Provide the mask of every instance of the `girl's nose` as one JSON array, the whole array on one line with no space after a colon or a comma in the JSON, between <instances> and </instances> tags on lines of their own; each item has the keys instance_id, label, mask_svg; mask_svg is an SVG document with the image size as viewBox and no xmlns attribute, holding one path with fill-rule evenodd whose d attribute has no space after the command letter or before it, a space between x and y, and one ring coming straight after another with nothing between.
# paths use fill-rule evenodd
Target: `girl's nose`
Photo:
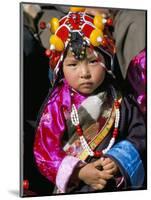
<instances>
[{"instance_id":1,"label":"girl's nose","mask_svg":"<svg viewBox=\"0 0 151 200\"><path fill-rule=\"evenodd\" d=\"M85 64L83 64L79 67L81 68L80 71L80 77L86 79L87 79L91 78L91 74L87 65Z\"/></svg>"}]
</instances>

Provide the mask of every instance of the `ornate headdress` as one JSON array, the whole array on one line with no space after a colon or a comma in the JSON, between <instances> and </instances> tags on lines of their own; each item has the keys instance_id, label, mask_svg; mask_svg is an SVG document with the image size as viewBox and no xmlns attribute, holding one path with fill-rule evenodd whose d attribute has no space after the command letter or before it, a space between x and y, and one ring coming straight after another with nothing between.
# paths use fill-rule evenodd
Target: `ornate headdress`
<instances>
[{"instance_id":1,"label":"ornate headdress","mask_svg":"<svg viewBox=\"0 0 151 200\"><path fill-rule=\"evenodd\" d=\"M109 32L109 28L112 24L112 19L106 18L102 15L97 15L93 18L86 14L84 8L80 7L71 7L69 13L65 16L59 20L56 18L51 19L48 25L43 22L40 23L40 29L44 29L48 27L52 33L50 37L50 48L46 50L46 56L48 56L50 60L50 66L54 71L55 75L57 75L60 68L66 51L69 47L76 59L83 59L86 54L86 47L89 47L93 49L97 48L103 55L107 56L109 62L108 64L109 70L112 70L112 57L115 52L113 39L110 36Z\"/></svg>"}]
</instances>

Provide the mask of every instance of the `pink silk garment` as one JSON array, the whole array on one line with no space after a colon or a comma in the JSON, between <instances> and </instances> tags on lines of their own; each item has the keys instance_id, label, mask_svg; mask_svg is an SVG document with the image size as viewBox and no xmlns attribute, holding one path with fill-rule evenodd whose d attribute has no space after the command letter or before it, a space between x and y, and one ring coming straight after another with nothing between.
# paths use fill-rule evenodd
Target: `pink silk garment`
<instances>
[{"instance_id":1,"label":"pink silk garment","mask_svg":"<svg viewBox=\"0 0 151 200\"><path fill-rule=\"evenodd\" d=\"M59 167L64 158L68 155L63 151L62 142L62 137L66 130L65 118L64 111L70 113L71 109L71 95L70 97L71 90L65 80L63 80L52 92L49 97L48 101L44 107L43 113L42 113L40 121L36 131L34 147L34 154L36 161L38 167L41 173L51 181L56 184L56 178ZM74 95L74 104L76 105L77 109L85 98L86 100L86 96L82 96L82 95L76 92Z\"/></svg>"},{"instance_id":2,"label":"pink silk garment","mask_svg":"<svg viewBox=\"0 0 151 200\"><path fill-rule=\"evenodd\" d=\"M130 83L132 87L134 95L137 101L141 111L143 112L141 113L146 113L146 54L145 49L138 54L138 55L133 58L129 66L128 73L128 80Z\"/></svg>"}]
</instances>

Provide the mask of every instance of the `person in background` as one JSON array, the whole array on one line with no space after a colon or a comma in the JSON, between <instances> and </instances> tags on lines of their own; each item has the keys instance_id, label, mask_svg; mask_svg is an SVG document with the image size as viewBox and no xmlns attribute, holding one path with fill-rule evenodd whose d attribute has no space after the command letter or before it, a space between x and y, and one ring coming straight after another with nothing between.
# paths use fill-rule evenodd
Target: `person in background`
<instances>
[{"instance_id":1,"label":"person in background","mask_svg":"<svg viewBox=\"0 0 151 200\"><path fill-rule=\"evenodd\" d=\"M114 59L114 73L121 84L122 82L122 89L128 92L133 94L139 106L139 107L145 118L146 114L146 11L142 10L118 9L111 9L99 8L95 9L91 8L87 8L85 12L93 16L96 15L102 15L111 16L113 23L113 31L112 33L115 40L116 51L116 55Z\"/></svg>"},{"instance_id":2,"label":"person in background","mask_svg":"<svg viewBox=\"0 0 151 200\"><path fill-rule=\"evenodd\" d=\"M31 4L21 4L22 18L21 37L23 43L22 44L21 52L22 66L21 71L23 79L22 80L23 91L22 96L23 94L23 136L22 134L23 140L23 164L22 162L23 172L22 176L23 178L23 196L33 196L43 194L49 194L51 188L50 183L48 186L48 181L38 171L35 166L33 155L32 147L33 147L34 138L35 124L38 113L42 103L49 90L50 86L48 75L48 69L49 61L45 54L45 49L42 44L38 34L38 24L42 11L39 5Z\"/></svg>"}]
</instances>

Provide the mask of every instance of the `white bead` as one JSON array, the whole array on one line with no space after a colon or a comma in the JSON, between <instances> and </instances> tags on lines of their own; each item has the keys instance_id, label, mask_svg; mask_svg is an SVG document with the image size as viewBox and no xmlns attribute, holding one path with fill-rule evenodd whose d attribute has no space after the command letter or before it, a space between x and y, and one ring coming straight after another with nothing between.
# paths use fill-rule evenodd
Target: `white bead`
<instances>
[{"instance_id":1,"label":"white bead","mask_svg":"<svg viewBox=\"0 0 151 200\"><path fill-rule=\"evenodd\" d=\"M51 28L51 24L49 22L48 24L47 22L46 27L50 29Z\"/></svg>"},{"instance_id":2,"label":"white bead","mask_svg":"<svg viewBox=\"0 0 151 200\"><path fill-rule=\"evenodd\" d=\"M106 24L105 23L108 21L106 19L102 19L102 23Z\"/></svg>"},{"instance_id":3,"label":"white bead","mask_svg":"<svg viewBox=\"0 0 151 200\"><path fill-rule=\"evenodd\" d=\"M115 138L112 137L111 140L112 145L115 141Z\"/></svg>"},{"instance_id":4,"label":"white bead","mask_svg":"<svg viewBox=\"0 0 151 200\"><path fill-rule=\"evenodd\" d=\"M50 50L54 50L55 48L55 47L52 43L50 46Z\"/></svg>"},{"instance_id":5,"label":"white bead","mask_svg":"<svg viewBox=\"0 0 151 200\"><path fill-rule=\"evenodd\" d=\"M97 42L102 42L102 38L101 37L97 37Z\"/></svg>"},{"instance_id":6,"label":"white bead","mask_svg":"<svg viewBox=\"0 0 151 200\"><path fill-rule=\"evenodd\" d=\"M104 154L108 151L105 149L103 150L102 151L103 155Z\"/></svg>"}]
</instances>

